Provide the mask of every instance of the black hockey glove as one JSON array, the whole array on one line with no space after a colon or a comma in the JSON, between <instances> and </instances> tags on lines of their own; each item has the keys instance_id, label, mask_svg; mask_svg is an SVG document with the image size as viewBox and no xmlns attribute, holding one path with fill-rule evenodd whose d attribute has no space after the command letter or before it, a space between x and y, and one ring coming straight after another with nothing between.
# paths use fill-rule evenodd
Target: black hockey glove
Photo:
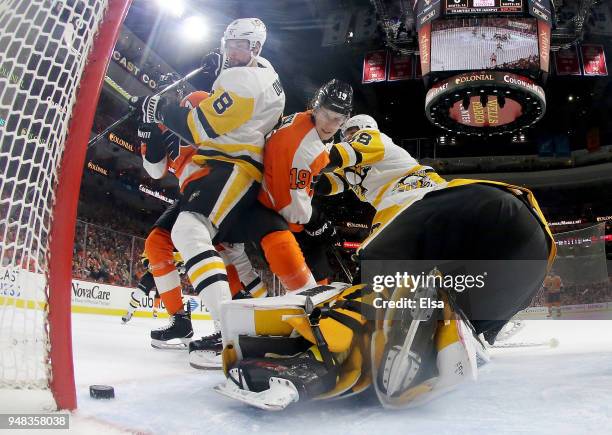
<instances>
[{"instance_id":1,"label":"black hockey glove","mask_svg":"<svg viewBox=\"0 0 612 435\"><path fill-rule=\"evenodd\" d=\"M330 220L328 220L324 213L314 206L310 221L304 225L304 230L307 235L314 238L327 241L330 243L335 243L336 239L336 231L335 227Z\"/></svg>"},{"instance_id":2,"label":"black hockey glove","mask_svg":"<svg viewBox=\"0 0 612 435\"><path fill-rule=\"evenodd\" d=\"M207 54L202 60L201 65L203 74L216 78L220 73L223 65L223 57L218 49Z\"/></svg>"},{"instance_id":3,"label":"black hockey glove","mask_svg":"<svg viewBox=\"0 0 612 435\"><path fill-rule=\"evenodd\" d=\"M146 124L149 123L156 123L163 122L163 119L160 113L161 108L164 102L161 96L141 96L139 97L134 97L130 100L130 104L136 111L139 121Z\"/></svg>"},{"instance_id":4,"label":"black hockey glove","mask_svg":"<svg viewBox=\"0 0 612 435\"><path fill-rule=\"evenodd\" d=\"M151 123L139 123L137 134L141 142L141 152L147 160L152 163L156 163L162 160L166 155L166 151L163 140L163 134L157 124ZM144 151L142 148L144 143Z\"/></svg>"}]
</instances>

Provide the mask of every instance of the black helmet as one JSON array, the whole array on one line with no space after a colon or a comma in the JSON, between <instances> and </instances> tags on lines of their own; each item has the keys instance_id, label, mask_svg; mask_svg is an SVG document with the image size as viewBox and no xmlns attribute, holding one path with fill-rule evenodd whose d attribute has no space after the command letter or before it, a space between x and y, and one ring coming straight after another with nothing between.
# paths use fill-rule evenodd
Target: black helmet
<instances>
[{"instance_id":1,"label":"black helmet","mask_svg":"<svg viewBox=\"0 0 612 435\"><path fill-rule=\"evenodd\" d=\"M335 112L348 116L352 110L353 98L353 92L352 88L349 84L336 79L332 79L321 87L316 94L312 105L314 109L321 107L324 107Z\"/></svg>"}]
</instances>

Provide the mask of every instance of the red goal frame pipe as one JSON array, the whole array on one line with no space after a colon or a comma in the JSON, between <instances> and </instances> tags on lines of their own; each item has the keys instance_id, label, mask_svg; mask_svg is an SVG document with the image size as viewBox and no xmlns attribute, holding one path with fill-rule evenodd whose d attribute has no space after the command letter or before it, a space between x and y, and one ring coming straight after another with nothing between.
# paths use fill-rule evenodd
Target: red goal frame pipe
<instances>
[{"instance_id":1,"label":"red goal frame pipe","mask_svg":"<svg viewBox=\"0 0 612 435\"><path fill-rule=\"evenodd\" d=\"M72 348L71 317L71 300L72 258L79 192L88 142L105 73L122 23L128 11L131 0L109 0L107 11L101 23L81 79L64 150L61 161L49 239L49 276L48 319L49 329L51 373L50 387L58 408L71 410L77 407Z\"/></svg>"}]
</instances>

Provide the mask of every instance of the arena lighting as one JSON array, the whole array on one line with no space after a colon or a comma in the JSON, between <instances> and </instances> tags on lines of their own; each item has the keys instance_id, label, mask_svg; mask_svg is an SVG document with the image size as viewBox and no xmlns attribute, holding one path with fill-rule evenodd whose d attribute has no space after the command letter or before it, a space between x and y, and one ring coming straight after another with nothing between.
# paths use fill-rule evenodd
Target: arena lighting
<instances>
[{"instance_id":1,"label":"arena lighting","mask_svg":"<svg viewBox=\"0 0 612 435\"><path fill-rule=\"evenodd\" d=\"M163 11L175 17L179 18L184 14L186 7L184 0L156 0L159 8Z\"/></svg>"},{"instance_id":2,"label":"arena lighting","mask_svg":"<svg viewBox=\"0 0 612 435\"><path fill-rule=\"evenodd\" d=\"M181 34L185 41L195 43L203 41L208 35L208 28L207 24L205 20L202 16L197 15L186 18L182 23L181 26Z\"/></svg>"}]
</instances>

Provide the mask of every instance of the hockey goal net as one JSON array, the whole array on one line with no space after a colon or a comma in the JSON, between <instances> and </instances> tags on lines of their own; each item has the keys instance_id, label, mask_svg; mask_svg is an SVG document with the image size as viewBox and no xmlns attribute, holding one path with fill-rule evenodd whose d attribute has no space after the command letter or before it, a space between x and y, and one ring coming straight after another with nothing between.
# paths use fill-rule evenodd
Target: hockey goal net
<instances>
[{"instance_id":1,"label":"hockey goal net","mask_svg":"<svg viewBox=\"0 0 612 435\"><path fill-rule=\"evenodd\" d=\"M73 372L70 317L72 248L78 195L86 147L105 70L118 32L130 0L2 0L0 4L0 170L2 174L0 184L0 409L12 408L23 411L22 406L68 409L76 408L76 396Z\"/></svg>"}]
</instances>

